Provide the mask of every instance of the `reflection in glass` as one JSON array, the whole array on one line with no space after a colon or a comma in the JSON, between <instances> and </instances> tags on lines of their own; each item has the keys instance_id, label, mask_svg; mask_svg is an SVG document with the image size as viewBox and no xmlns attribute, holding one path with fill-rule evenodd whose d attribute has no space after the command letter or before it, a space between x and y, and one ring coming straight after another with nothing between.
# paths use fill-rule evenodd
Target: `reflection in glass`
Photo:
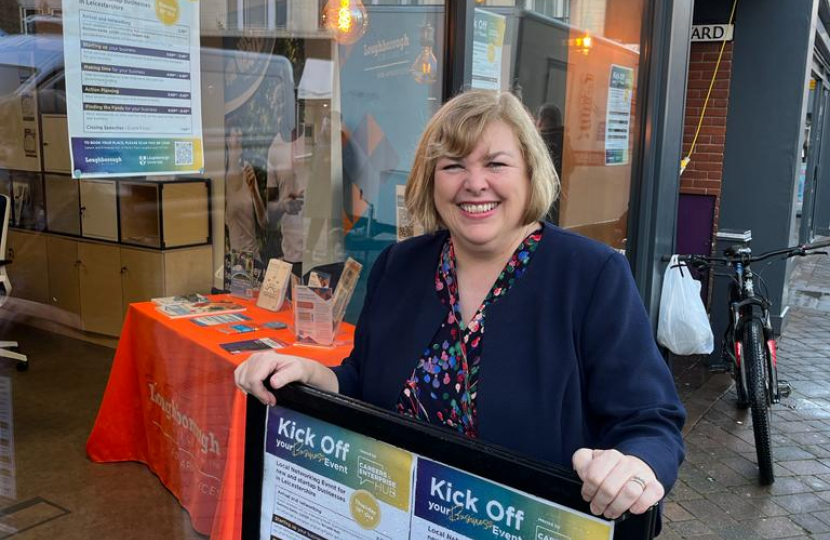
<instances>
[{"instance_id":1,"label":"reflection in glass","mask_svg":"<svg viewBox=\"0 0 830 540\"><path fill-rule=\"evenodd\" d=\"M365 8L361 0L329 0L323 9L322 22L323 27L330 31L334 40L340 44L347 45L355 43L366 33L369 23L369 19Z\"/></svg>"},{"instance_id":2,"label":"reflection in glass","mask_svg":"<svg viewBox=\"0 0 830 540\"><path fill-rule=\"evenodd\" d=\"M435 40L435 33L434 28L428 24L421 28L421 52L416 59L411 68L412 75L416 82L423 84L434 83L437 79L437 60L433 51L433 47Z\"/></svg>"},{"instance_id":3,"label":"reflection in glass","mask_svg":"<svg viewBox=\"0 0 830 540\"><path fill-rule=\"evenodd\" d=\"M0 498L11 499L17 499L17 488L15 458L14 430L12 396L12 379L6 375L0 375Z\"/></svg>"},{"instance_id":4,"label":"reflection in glass","mask_svg":"<svg viewBox=\"0 0 830 540\"><path fill-rule=\"evenodd\" d=\"M43 191L42 178L40 174L20 171L12 171L12 223L15 227L43 231L46 227L44 191Z\"/></svg>"},{"instance_id":5,"label":"reflection in glass","mask_svg":"<svg viewBox=\"0 0 830 540\"><path fill-rule=\"evenodd\" d=\"M498 88L515 92L536 116L536 123L549 149L562 186L560 199L548 217L557 224L621 249L625 248L632 169L632 151L636 139L637 113L636 101L643 3L614 0L561 0L526 3L526 8L516 6L514 1L487 0L475 10L473 86ZM503 24L504 36L491 29Z\"/></svg>"}]
</instances>

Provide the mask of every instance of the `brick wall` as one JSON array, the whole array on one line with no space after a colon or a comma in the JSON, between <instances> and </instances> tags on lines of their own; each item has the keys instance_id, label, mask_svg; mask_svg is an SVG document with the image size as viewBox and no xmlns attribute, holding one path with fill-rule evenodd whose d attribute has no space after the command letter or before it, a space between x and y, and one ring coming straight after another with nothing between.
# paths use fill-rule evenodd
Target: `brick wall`
<instances>
[{"instance_id":1,"label":"brick wall","mask_svg":"<svg viewBox=\"0 0 830 540\"><path fill-rule=\"evenodd\" d=\"M705 114L702 126L691 161L681 177L680 193L685 194L716 195L716 226L720 199L726 126L726 121L731 73L732 43L727 42ZM691 47L688 80L684 133L683 156L687 156L692 143L722 44L718 42L711 43L693 43Z\"/></svg>"}]
</instances>

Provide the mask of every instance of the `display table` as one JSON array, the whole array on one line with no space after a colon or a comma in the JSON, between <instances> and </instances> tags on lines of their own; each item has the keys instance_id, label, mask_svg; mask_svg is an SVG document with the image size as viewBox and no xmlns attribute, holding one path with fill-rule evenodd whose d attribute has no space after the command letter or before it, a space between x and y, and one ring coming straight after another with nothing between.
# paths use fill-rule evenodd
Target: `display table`
<instances>
[{"instance_id":1,"label":"display table","mask_svg":"<svg viewBox=\"0 0 830 540\"><path fill-rule=\"evenodd\" d=\"M138 461L146 464L189 512L194 529L215 539L237 540L240 536L245 418L245 395L234 386L233 371L249 354L230 355L219 346L223 343L269 337L293 344L294 337L290 330L263 329L252 333L226 334L217 329L228 326L200 327L189 319L171 319L157 312L153 303L138 303L129 307L100 409L87 444L87 453L94 462ZM350 351L354 328L345 323L334 348L290 346L279 351L318 360L326 365L337 365ZM286 310L276 313L260 309L251 304L243 314L251 318L247 323L255 325L268 321L278 320L290 324L291 313Z\"/></svg>"}]
</instances>

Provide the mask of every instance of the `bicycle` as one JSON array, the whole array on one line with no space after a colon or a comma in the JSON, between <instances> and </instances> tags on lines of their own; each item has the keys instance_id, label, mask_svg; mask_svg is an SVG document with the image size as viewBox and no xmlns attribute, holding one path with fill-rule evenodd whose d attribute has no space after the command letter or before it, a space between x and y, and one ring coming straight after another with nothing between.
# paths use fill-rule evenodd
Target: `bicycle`
<instances>
[{"instance_id":1,"label":"bicycle","mask_svg":"<svg viewBox=\"0 0 830 540\"><path fill-rule=\"evenodd\" d=\"M830 239L813 243L769 251L753 257L748 245L736 245L723 250L723 256L678 255L678 262L685 262L697 269L719 266L729 268L732 273L724 274L731 278L729 297L729 323L724 333L722 343L722 357L725 361L722 368L713 370L729 372L735 380L738 409L750 408L761 484L767 486L774 482L773 461L770 428L770 408L792 392L788 382L778 380L776 340L772 328L768 300L754 285L756 274L752 273L751 265L780 255L782 260L792 257L825 254L829 252L815 250L830 246ZM671 259L663 256L664 261Z\"/></svg>"}]
</instances>

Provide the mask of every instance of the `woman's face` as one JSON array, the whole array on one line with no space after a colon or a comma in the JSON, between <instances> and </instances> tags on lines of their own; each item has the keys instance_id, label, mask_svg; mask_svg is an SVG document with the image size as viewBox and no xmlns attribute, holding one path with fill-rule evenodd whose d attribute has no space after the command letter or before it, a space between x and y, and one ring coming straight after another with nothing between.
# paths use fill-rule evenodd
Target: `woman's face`
<instances>
[{"instance_id":1,"label":"woman's face","mask_svg":"<svg viewBox=\"0 0 830 540\"><path fill-rule=\"evenodd\" d=\"M523 228L522 218L528 203L530 185L526 165L516 136L508 125L499 120L489 125L482 134L482 138L469 155L461 159L441 158L436 163L434 187L434 202L439 215L449 231L456 245L474 251L500 253L513 244Z\"/></svg>"},{"instance_id":2,"label":"woman's face","mask_svg":"<svg viewBox=\"0 0 830 540\"><path fill-rule=\"evenodd\" d=\"M237 150L241 149L242 139L242 134L240 129L236 128L230 128L232 129L228 132L227 139L228 148L231 150Z\"/></svg>"}]
</instances>

